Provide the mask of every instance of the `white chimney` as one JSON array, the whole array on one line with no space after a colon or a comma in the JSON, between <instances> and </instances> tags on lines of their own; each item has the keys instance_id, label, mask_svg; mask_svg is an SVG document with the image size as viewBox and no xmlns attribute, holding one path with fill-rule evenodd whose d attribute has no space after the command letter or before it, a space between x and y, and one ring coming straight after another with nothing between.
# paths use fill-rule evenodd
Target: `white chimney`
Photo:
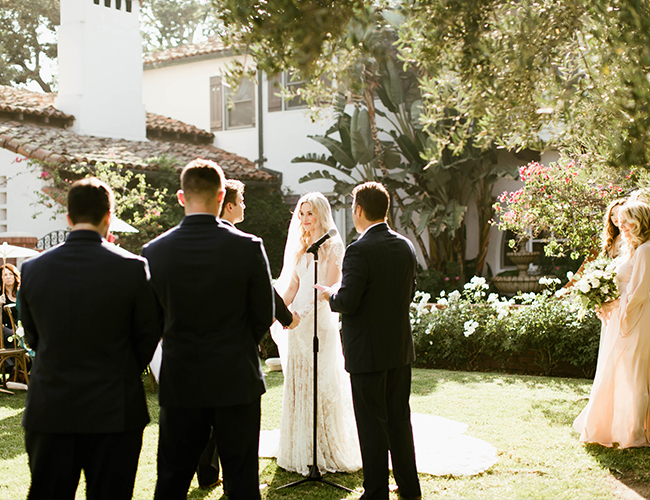
<instances>
[{"instance_id":1,"label":"white chimney","mask_svg":"<svg viewBox=\"0 0 650 500\"><path fill-rule=\"evenodd\" d=\"M140 0L61 0L61 23L58 33L58 96L54 105L63 112L76 116L72 129L78 134L146 141L146 115L142 97L142 44L139 22Z\"/></svg>"}]
</instances>

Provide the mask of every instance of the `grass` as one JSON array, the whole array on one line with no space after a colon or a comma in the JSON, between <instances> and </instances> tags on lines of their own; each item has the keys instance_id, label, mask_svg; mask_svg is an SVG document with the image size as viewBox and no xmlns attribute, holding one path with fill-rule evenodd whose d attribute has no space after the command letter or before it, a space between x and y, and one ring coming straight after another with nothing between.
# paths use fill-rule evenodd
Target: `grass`
<instances>
[{"instance_id":1,"label":"grass","mask_svg":"<svg viewBox=\"0 0 650 500\"><path fill-rule=\"evenodd\" d=\"M616 499L615 489L624 488L623 483L645 496L650 489L650 448L619 450L580 444L571 426L573 420L587 402L591 381L488 373L473 373L415 369L411 402L413 412L434 414L468 424L467 434L490 442L498 451L498 462L486 472L476 476L464 477L420 475L424 499L531 499L575 500ZM29 473L20 423L25 399L24 392L12 396L0 393L0 499L25 498L29 483ZM260 463L260 481L264 486L261 496L265 499L352 499L360 496L317 483L311 483L286 490L275 491L275 487L302 478L277 467L275 460L261 458ZM152 421L146 429L134 495L134 499L151 499L155 485L158 406L155 396L146 384ZM282 374L274 372L267 375L268 392L263 397L262 429L279 428L282 393ZM360 491L362 487L362 473L326 475L329 480ZM199 490L195 477L188 498L210 500L225 498L221 486L209 491ZM83 483L76 498L85 498ZM397 500L397 495L391 492L391 500Z\"/></svg>"}]
</instances>

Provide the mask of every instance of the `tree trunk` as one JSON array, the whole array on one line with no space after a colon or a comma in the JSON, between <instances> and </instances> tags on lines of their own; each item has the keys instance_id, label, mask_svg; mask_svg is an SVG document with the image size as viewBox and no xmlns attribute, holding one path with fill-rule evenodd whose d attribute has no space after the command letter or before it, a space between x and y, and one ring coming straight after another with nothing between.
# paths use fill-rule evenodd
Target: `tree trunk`
<instances>
[{"instance_id":1,"label":"tree trunk","mask_svg":"<svg viewBox=\"0 0 650 500\"><path fill-rule=\"evenodd\" d=\"M364 99L368 111L375 156L378 165L384 177L388 177L388 172L383 159L383 151L381 143L378 138L373 94L377 84L370 78L366 74L367 85L364 92ZM427 269L432 268L432 260L430 256L430 251L417 231L414 223L411 219L408 225L413 233L417 243L423 255ZM396 191L392 191L391 193L402 213L406 212L403 201ZM389 224L393 227L395 227L394 221L389 219Z\"/></svg>"},{"instance_id":2,"label":"tree trunk","mask_svg":"<svg viewBox=\"0 0 650 500\"><path fill-rule=\"evenodd\" d=\"M490 221L494 215L494 211L493 204L495 201L491 194L492 184L489 184L482 180L480 189L477 194L476 204L477 206L479 230L479 249L477 257L476 270L476 275L481 276L483 272L483 268L486 261L490 237Z\"/></svg>"}]
</instances>

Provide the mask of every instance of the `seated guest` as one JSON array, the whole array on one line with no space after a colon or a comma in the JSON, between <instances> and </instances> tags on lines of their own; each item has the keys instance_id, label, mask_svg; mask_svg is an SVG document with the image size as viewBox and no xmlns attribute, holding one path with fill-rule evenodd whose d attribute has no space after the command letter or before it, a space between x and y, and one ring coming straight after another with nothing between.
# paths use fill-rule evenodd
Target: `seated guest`
<instances>
[{"instance_id":1,"label":"seated guest","mask_svg":"<svg viewBox=\"0 0 650 500\"><path fill-rule=\"evenodd\" d=\"M18 291L20 287L20 274L17 268L9 263L0 267L2 279L2 293L0 296L0 308L4 308L4 305L15 304ZM14 342L7 340L13 335L12 322L13 317L14 324L17 324L18 318L17 308L11 308L12 319L2 310L3 339L5 348L14 347ZM5 369L9 375L8 379L12 377L15 366L14 358L10 358L4 361Z\"/></svg>"}]
</instances>

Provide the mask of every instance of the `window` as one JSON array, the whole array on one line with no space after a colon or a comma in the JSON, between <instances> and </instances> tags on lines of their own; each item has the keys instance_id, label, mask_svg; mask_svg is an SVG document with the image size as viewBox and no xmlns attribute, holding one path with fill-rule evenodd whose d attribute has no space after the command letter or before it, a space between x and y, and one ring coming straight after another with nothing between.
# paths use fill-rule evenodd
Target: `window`
<instances>
[{"instance_id":1,"label":"window","mask_svg":"<svg viewBox=\"0 0 650 500\"><path fill-rule=\"evenodd\" d=\"M223 130L223 106L221 77L210 77L210 103L211 125L211 131L218 131Z\"/></svg>"},{"instance_id":2,"label":"window","mask_svg":"<svg viewBox=\"0 0 650 500\"><path fill-rule=\"evenodd\" d=\"M226 97L226 105L227 109L226 114L226 129L247 127L251 127L255 125L255 119L254 84L250 79L244 79L234 93L227 86Z\"/></svg>"},{"instance_id":3,"label":"window","mask_svg":"<svg viewBox=\"0 0 650 500\"><path fill-rule=\"evenodd\" d=\"M268 101L269 101L268 108L269 112L303 108L306 106L304 99L300 96L296 96L290 99L285 99L281 96L283 88L293 93L299 89L304 87L304 80L294 77L294 78L285 71L280 74L276 75L268 80L268 88L269 92Z\"/></svg>"},{"instance_id":4,"label":"window","mask_svg":"<svg viewBox=\"0 0 650 500\"><path fill-rule=\"evenodd\" d=\"M255 104L254 93L255 87L253 81L249 79L245 79L234 92L225 83L222 77L210 77L210 101L211 131L218 131L226 129L233 129L251 127L255 127Z\"/></svg>"}]
</instances>

